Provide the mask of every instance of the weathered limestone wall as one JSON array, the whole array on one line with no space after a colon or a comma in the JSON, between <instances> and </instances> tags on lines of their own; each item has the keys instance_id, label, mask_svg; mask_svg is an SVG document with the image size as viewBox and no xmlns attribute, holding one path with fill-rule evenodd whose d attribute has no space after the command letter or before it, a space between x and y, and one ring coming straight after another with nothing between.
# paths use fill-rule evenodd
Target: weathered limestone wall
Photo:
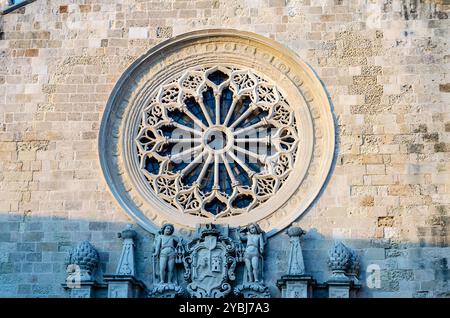
<instances>
[{"instance_id":1,"label":"weathered limestone wall","mask_svg":"<svg viewBox=\"0 0 450 318\"><path fill-rule=\"evenodd\" d=\"M65 278L64 257L70 248L83 239L89 239L100 252L103 273L114 272L122 244L115 234L130 221L110 193L102 175L98 160L97 139L102 112L114 84L129 64L157 43L182 33L205 28L232 28L254 32L275 39L295 52L312 66L328 90L337 122L337 150L336 161L328 183L312 208L298 222L308 233L303 239L306 270L322 283L329 278L325 255L335 237L341 239L361 254L363 288L359 295L369 297L425 297L450 296L448 264L450 260L450 148L449 1L389 0L214 0L194 1L96 0L76 1L40 0L0 17L0 296L41 297L66 297L61 285ZM286 234L279 234L269 242L266 255L267 282L275 294L275 281L285 271L288 242ZM150 282L152 236L140 229L137 250L139 276L146 283ZM381 288L368 288L365 284L366 266L377 263L381 269Z\"/></svg>"}]
</instances>

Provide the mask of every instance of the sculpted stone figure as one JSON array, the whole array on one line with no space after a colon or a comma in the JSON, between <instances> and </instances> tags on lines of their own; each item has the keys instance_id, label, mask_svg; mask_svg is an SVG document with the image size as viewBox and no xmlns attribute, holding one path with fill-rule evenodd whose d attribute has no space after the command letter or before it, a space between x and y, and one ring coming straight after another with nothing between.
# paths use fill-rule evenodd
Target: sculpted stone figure
<instances>
[{"instance_id":1,"label":"sculpted stone figure","mask_svg":"<svg viewBox=\"0 0 450 318\"><path fill-rule=\"evenodd\" d=\"M261 229L258 224L252 223L245 228L239 228L239 236L242 241L247 242L245 249L244 256L244 260L246 268L247 276L247 282L262 282L262 267L263 261L262 257L264 250L264 246L266 242L264 233Z\"/></svg>"},{"instance_id":2,"label":"sculpted stone figure","mask_svg":"<svg viewBox=\"0 0 450 318\"><path fill-rule=\"evenodd\" d=\"M159 256L159 278L161 284L168 283L173 283L175 265L177 253L177 246L179 243L179 239L173 234L174 228L172 224L164 224L159 232L160 235L157 236L155 244L155 249L153 255L156 260ZM166 279L166 271L167 273L167 282Z\"/></svg>"}]
</instances>

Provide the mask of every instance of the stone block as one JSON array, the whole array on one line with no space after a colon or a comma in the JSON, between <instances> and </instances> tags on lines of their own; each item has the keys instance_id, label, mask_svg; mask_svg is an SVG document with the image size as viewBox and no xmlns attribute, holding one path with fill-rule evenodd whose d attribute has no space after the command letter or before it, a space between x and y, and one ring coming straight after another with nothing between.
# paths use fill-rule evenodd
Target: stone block
<instances>
[{"instance_id":1,"label":"stone block","mask_svg":"<svg viewBox=\"0 0 450 318\"><path fill-rule=\"evenodd\" d=\"M129 30L129 38L132 39L144 39L148 38L148 29L143 27L131 27Z\"/></svg>"},{"instance_id":2,"label":"stone block","mask_svg":"<svg viewBox=\"0 0 450 318\"><path fill-rule=\"evenodd\" d=\"M367 260L381 260L385 259L385 249L383 248L368 248L364 250L364 255Z\"/></svg>"}]
</instances>

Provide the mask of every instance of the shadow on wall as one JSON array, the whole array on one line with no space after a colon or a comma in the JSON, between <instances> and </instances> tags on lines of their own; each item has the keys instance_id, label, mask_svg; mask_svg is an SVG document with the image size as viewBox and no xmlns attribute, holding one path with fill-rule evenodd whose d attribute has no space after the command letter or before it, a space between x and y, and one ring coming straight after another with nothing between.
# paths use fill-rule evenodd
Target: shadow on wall
<instances>
[{"instance_id":1,"label":"shadow on wall","mask_svg":"<svg viewBox=\"0 0 450 318\"><path fill-rule=\"evenodd\" d=\"M20 218L0 215L0 297L69 297L69 292L64 290L61 285L67 277L65 262L68 252L80 242L86 240L90 241L99 253L100 263L95 275L100 282L103 275L115 273L122 248L122 240L116 235L126 227L125 222L104 222L81 220L69 220L58 218ZM450 272L448 265L450 258L450 247L442 247L411 242L401 242L387 239L377 240L343 239L344 244L356 252L361 258L360 280L363 285L357 297L450 297ZM333 243L333 239L322 235L314 229L307 229L307 234L302 237L302 247L306 271L310 275L319 283L327 282L331 275L327 265L327 254ZM265 281L273 297L280 297L280 292L276 286L276 281L286 274L288 266L289 238L283 231L268 240L264 255L264 273ZM138 234L136 242L136 276L145 283L149 289L152 285L152 257L154 236L133 223ZM371 270L379 268L380 286L367 286L367 268ZM178 278L181 283L184 270L181 265L178 269ZM326 297L326 293L317 290L315 297ZM237 280L241 280L242 271L237 269Z\"/></svg>"}]
</instances>

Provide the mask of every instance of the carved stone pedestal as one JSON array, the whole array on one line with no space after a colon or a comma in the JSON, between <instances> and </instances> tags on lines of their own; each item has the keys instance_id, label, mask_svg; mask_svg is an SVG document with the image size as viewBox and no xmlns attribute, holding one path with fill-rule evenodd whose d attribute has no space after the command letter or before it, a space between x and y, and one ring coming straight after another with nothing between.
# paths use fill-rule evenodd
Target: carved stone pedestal
<instances>
[{"instance_id":1,"label":"carved stone pedestal","mask_svg":"<svg viewBox=\"0 0 450 318\"><path fill-rule=\"evenodd\" d=\"M333 281L329 281L327 282L328 288L328 294L329 298L350 298L350 287L352 283L351 281L337 280Z\"/></svg>"},{"instance_id":2,"label":"carved stone pedestal","mask_svg":"<svg viewBox=\"0 0 450 318\"><path fill-rule=\"evenodd\" d=\"M80 282L75 285L69 283L63 284L62 283L63 288L67 290L67 289L70 290L70 298L91 298L95 297L95 289L97 288L104 287L99 285L96 281L82 281L84 282Z\"/></svg>"},{"instance_id":3,"label":"carved stone pedestal","mask_svg":"<svg viewBox=\"0 0 450 318\"><path fill-rule=\"evenodd\" d=\"M234 289L234 293L237 297L252 298L269 298L271 297L270 292L267 286L263 283L260 283L254 282L252 283L246 283L239 285Z\"/></svg>"},{"instance_id":4,"label":"carved stone pedestal","mask_svg":"<svg viewBox=\"0 0 450 318\"><path fill-rule=\"evenodd\" d=\"M105 275L104 278L108 285L108 298L138 298L145 289L145 285L141 281L136 279L134 276L122 275Z\"/></svg>"},{"instance_id":5,"label":"carved stone pedestal","mask_svg":"<svg viewBox=\"0 0 450 318\"><path fill-rule=\"evenodd\" d=\"M183 288L176 284L170 283L161 283L153 286L148 296L151 298L172 298L183 297L185 293L183 289Z\"/></svg>"},{"instance_id":6,"label":"carved stone pedestal","mask_svg":"<svg viewBox=\"0 0 450 318\"><path fill-rule=\"evenodd\" d=\"M351 280L331 280L326 283L328 287L328 294L329 298L351 298L355 297L357 292L360 288L361 286L360 284L356 284Z\"/></svg>"},{"instance_id":7,"label":"carved stone pedestal","mask_svg":"<svg viewBox=\"0 0 450 318\"><path fill-rule=\"evenodd\" d=\"M304 275L283 275L281 279L277 281L277 285L280 290L282 294L282 298L312 298L312 288L316 281L310 276Z\"/></svg>"}]
</instances>

